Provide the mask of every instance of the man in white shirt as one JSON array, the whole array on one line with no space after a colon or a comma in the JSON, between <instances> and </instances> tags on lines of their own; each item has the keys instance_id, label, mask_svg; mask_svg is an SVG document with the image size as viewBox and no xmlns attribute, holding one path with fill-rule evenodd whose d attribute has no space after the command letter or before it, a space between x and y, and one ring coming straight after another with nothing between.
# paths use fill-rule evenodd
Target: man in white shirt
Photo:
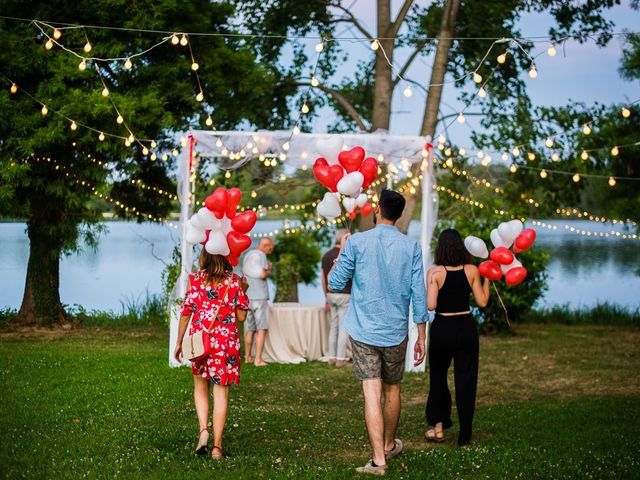
<instances>
[{"instance_id":1,"label":"man in white shirt","mask_svg":"<svg viewBox=\"0 0 640 480\"><path fill-rule=\"evenodd\" d=\"M274 243L272 239L265 237L260 240L257 248L248 252L243 260L243 272L248 281L249 287L246 293L250 301L249 310L244 324L245 336L245 363L252 363L256 366L264 366L268 364L261 358L268 329L268 305L269 293L267 279L271 274L272 266L267 259L267 255L273 251ZM254 337L255 332L255 358L250 357Z\"/></svg>"}]
</instances>

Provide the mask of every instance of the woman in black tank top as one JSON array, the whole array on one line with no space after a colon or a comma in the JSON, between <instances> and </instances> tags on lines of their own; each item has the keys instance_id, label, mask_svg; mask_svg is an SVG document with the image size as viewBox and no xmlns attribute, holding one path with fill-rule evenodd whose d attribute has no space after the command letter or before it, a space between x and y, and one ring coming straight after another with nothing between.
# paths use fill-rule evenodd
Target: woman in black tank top
<instances>
[{"instance_id":1,"label":"woman in black tank top","mask_svg":"<svg viewBox=\"0 0 640 480\"><path fill-rule=\"evenodd\" d=\"M489 282L486 278L482 281L476 266L471 263L471 256L466 249L458 232L453 229L446 229L439 236L434 259L434 265L427 273L427 297L428 309L436 311L435 318L429 330L429 348L430 386L426 408L427 423L430 427L425 434L428 441L444 442L444 430L452 426L451 415L451 396L447 381L448 369L453 359L457 409L460 426L458 438L458 445L470 444L476 395L478 368L479 346L477 327L470 311L470 294L473 293L476 304L481 308L487 305L489 294Z\"/></svg>"}]
</instances>

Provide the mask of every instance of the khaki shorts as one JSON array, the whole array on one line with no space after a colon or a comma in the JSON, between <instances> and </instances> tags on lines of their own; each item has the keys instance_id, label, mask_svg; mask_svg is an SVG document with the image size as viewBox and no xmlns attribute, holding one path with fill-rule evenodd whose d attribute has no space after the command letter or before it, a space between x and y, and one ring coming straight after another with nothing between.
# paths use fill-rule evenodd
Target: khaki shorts
<instances>
[{"instance_id":1,"label":"khaki shorts","mask_svg":"<svg viewBox=\"0 0 640 480\"><path fill-rule=\"evenodd\" d=\"M268 330L269 326L268 315L268 300L250 300L249 307L245 321L244 327L244 331Z\"/></svg>"},{"instance_id":2,"label":"khaki shorts","mask_svg":"<svg viewBox=\"0 0 640 480\"><path fill-rule=\"evenodd\" d=\"M359 342L350 337L355 375L358 380L381 378L384 383L391 384L399 383L403 379L404 367L408 338L407 336L400 345L385 347L374 346Z\"/></svg>"}]
</instances>

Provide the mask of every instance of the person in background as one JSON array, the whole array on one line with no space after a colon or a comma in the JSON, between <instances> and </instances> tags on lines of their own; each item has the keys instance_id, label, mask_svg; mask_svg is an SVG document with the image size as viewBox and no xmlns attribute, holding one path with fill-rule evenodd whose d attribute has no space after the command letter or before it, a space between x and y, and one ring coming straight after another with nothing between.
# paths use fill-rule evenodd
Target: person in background
<instances>
[{"instance_id":1,"label":"person in background","mask_svg":"<svg viewBox=\"0 0 640 480\"><path fill-rule=\"evenodd\" d=\"M271 276L272 266L266 256L273 251L274 243L272 239L265 237L260 240L258 247L248 252L244 258L242 270L249 284L247 295L250 301L249 310L245 324L245 363L252 363L256 366L263 366L267 365L262 356L265 341L269 326L268 315L268 308L269 292L267 279ZM255 358L250 357L255 335Z\"/></svg>"},{"instance_id":2,"label":"person in background","mask_svg":"<svg viewBox=\"0 0 640 480\"><path fill-rule=\"evenodd\" d=\"M425 356L427 310L422 251L418 243L401 233L394 225L404 211L405 199L397 192L383 189L375 214L376 228L343 239L340 253L328 278L330 290L341 290L353 279L351 301L343 324L351 338L353 362L356 378L362 382L365 421L373 454L371 459L362 467L357 467L356 472L385 476L388 472L387 461L401 453L403 449L403 442L395 437L401 409L400 384L403 377L408 336L409 307L413 304L413 320L418 326L418 338L414 346L414 365L422 364Z\"/></svg>"},{"instance_id":3,"label":"person in background","mask_svg":"<svg viewBox=\"0 0 640 480\"><path fill-rule=\"evenodd\" d=\"M458 446L470 444L472 432L472 423L475 407L478 371L479 351L478 329L470 310L469 298L472 292L478 307L482 308L487 305L490 291L488 278L482 280L476 266L471 263L471 256L466 249L459 233L453 229L446 229L439 235L434 258L434 266L427 271L427 297L428 309L437 311L429 335L429 359L430 387L426 408L426 420L430 427L425 434L428 441L442 442L445 438L444 430L451 426L451 395L447 384L448 369L453 359L457 411L460 427L458 438Z\"/></svg>"},{"instance_id":4,"label":"person in background","mask_svg":"<svg viewBox=\"0 0 640 480\"><path fill-rule=\"evenodd\" d=\"M211 255L203 248L199 258L200 270L190 275L186 294L181 309L177 342L174 352L175 359L180 362L182 355L182 342L189 323L191 335L206 328L210 329L211 354L205 358L192 363L192 370L194 381L194 400L200 430L196 447L196 455L206 455L208 448L209 433L208 429L209 395L210 384L213 383L213 446L211 454L214 459L226 458L222 448L222 440L228 407L229 385L240 384L240 343L237 322L245 319L249 303L244 291L248 287L245 281L233 273L232 267L226 258L220 255Z\"/></svg>"},{"instance_id":5,"label":"person in background","mask_svg":"<svg viewBox=\"0 0 640 480\"><path fill-rule=\"evenodd\" d=\"M343 326L343 320L348 307L351 295L351 286L352 282L350 278L343 289L337 291L329 290L327 282L327 277L340 251L340 245L343 239L349 232L345 229L337 229L335 234L336 244L324 254L321 264L322 266L322 285L326 300L325 306L326 310L330 312L331 318L331 323L329 336L328 359L328 364L334 364L339 367L348 365L347 348L349 340L349 336Z\"/></svg>"}]
</instances>

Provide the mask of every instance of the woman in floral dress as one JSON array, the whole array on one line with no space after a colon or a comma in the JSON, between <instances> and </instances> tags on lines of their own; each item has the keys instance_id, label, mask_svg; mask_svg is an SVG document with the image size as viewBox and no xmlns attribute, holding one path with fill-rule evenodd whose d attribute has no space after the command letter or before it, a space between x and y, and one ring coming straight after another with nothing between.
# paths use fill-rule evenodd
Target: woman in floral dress
<instances>
[{"instance_id":1,"label":"woman in floral dress","mask_svg":"<svg viewBox=\"0 0 640 480\"><path fill-rule=\"evenodd\" d=\"M191 317L189 333L193 334L207 328L214 322L210 329L211 351L210 355L199 361L191 363L194 377L194 398L200 431L196 448L196 454L203 455L207 453L209 436L208 425L209 397L209 385L213 382L213 447L211 453L213 458L220 459L225 457L222 447L222 437L227 414L228 404L229 385L240 383L240 345L237 322L245 319L249 301L244 291L247 287L246 281L233 273L232 267L226 258L220 255L211 255L203 248L199 260L200 270L190 275L187 293L182 305L177 342L174 355L179 361L182 355L182 341Z\"/></svg>"}]
</instances>

